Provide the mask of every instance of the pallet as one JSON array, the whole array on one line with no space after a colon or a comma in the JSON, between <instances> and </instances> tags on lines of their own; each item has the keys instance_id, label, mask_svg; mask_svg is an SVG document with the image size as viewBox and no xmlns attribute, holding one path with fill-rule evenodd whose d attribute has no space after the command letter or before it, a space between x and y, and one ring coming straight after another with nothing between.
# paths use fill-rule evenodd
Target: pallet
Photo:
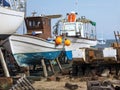
<instances>
[{"instance_id":1,"label":"pallet","mask_svg":"<svg viewBox=\"0 0 120 90\"><path fill-rule=\"evenodd\" d=\"M27 78L23 76L24 77L22 77L15 82L17 83L13 85L9 90L35 90L35 89Z\"/></svg>"}]
</instances>

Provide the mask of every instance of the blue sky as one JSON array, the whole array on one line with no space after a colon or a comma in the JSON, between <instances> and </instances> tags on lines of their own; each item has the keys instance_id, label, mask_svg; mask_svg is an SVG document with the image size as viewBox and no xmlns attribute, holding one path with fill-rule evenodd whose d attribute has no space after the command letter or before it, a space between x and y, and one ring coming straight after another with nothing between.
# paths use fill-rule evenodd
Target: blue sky
<instances>
[{"instance_id":1,"label":"blue sky","mask_svg":"<svg viewBox=\"0 0 120 90\"><path fill-rule=\"evenodd\" d=\"M68 13L72 11L76 11L77 12L79 17L81 16L85 16L86 18L91 19L91 20L96 22L97 37L100 38L103 36L103 38L108 39L114 39L114 35L113 31L119 31L120 29L120 0L27 0L27 16L30 16L33 11L36 11L38 15L43 14L47 15L56 14L62 14L64 18L67 12ZM53 19L52 23L54 24L55 22Z\"/></svg>"}]
</instances>

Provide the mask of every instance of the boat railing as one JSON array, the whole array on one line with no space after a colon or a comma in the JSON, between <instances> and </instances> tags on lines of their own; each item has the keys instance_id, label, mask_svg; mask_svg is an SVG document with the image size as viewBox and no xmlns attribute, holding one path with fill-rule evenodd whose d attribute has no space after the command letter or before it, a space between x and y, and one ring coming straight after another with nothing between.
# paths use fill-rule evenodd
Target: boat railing
<instances>
[{"instance_id":1,"label":"boat railing","mask_svg":"<svg viewBox=\"0 0 120 90\"><path fill-rule=\"evenodd\" d=\"M8 3L6 0L0 0L0 6L5 7L10 7L9 1Z\"/></svg>"},{"instance_id":2,"label":"boat railing","mask_svg":"<svg viewBox=\"0 0 120 90\"><path fill-rule=\"evenodd\" d=\"M26 5L26 0L6 0L8 1L4 0L0 0L0 6L3 7L12 9L18 11L25 11Z\"/></svg>"}]
</instances>

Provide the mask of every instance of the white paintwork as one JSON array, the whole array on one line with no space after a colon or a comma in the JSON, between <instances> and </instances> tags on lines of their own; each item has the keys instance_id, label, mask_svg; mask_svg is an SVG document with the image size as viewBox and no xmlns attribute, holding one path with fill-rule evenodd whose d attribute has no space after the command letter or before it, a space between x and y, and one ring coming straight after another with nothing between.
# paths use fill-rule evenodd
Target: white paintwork
<instances>
[{"instance_id":1,"label":"white paintwork","mask_svg":"<svg viewBox=\"0 0 120 90\"><path fill-rule=\"evenodd\" d=\"M84 47L88 48L88 47L97 45L97 40L85 39L87 38L84 39L80 38L82 39L73 37L66 37L73 43L74 43L75 46L78 45L80 49L81 48L86 48ZM73 47L74 47L74 46L73 45Z\"/></svg>"},{"instance_id":2,"label":"white paintwork","mask_svg":"<svg viewBox=\"0 0 120 90\"><path fill-rule=\"evenodd\" d=\"M83 58L84 61L85 59L85 49L77 49L72 51L73 55L73 58Z\"/></svg>"},{"instance_id":3,"label":"white paintwork","mask_svg":"<svg viewBox=\"0 0 120 90\"><path fill-rule=\"evenodd\" d=\"M76 20L74 21L69 21L68 18L62 19L64 20L60 20L56 23L55 27L56 26L54 33L56 35L61 35L65 37L71 41L71 45L69 47L65 47L66 52L67 51L72 50L72 53L73 59L76 58L84 58L85 61L85 47L86 48L91 48L89 47L97 45L96 32L96 26L91 24L90 22L91 21L85 18L86 17L82 18L83 17L79 18L76 18L75 16ZM82 49L83 47L84 49ZM72 17L71 18L72 20Z\"/></svg>"},{"instance_id":4,"label":"white paintwork","mask_svg":"<svg viewBox=\"0 0 120 90\"><path fill-rule=\"evenodd\" d=\"M109 48L104 48L103 51L103 56L106 57L115 57L116 59L117 52L116 54L116 49L115 49L112 47L107 47Z\"/></svg>"},{"instance_id":5,"label":"white paintwork","mask_svg":"<svg viewBox=\"0 0 120 90\"><path fill-rule=\"evenodd\" d=\"M17 11L13 10L8 7L1 7L0 5L0 35L3 34L12 34L16 32L16 31L22 23L24 19L24 12Z\"/></svg>"},{"instance_id":6,"label":"white paintwork","mask_svg":"<svg viewBox=\"0 0 120 90\"><path fill-rule=\"evenodd\" d=\"M72 50L72 53L73 59L76 58L83 58L85 61L85 48L91 48L89 47L97 45L97 40L89 38L90 39L86 38L84 29L83 24L84 23L78 22L65 22L63 25L63 29L65 29L61 31L61 35L63 33L67 33L67 34L66 38L70 40L71 41L71 45L69 47L65 47L65 49L66 51L71 50ZM81 32L81 37L76 37L76 32Z\"/></svg>"},{"instance_id":7,"label":"white paintwork","mask_svg":"<svg viewBox=\"0 0 120 90\"><path fill-rule=\"evenodd\" d=\"M47 52L51 51L49 52L54 51L58 51L63 50L63 45L57 46L53 43L47 41L40 38L34 37L35 36L24 35L20 35L15 34L11 35L8 39L3 42L4 47L8 50L10 50L8 51L13 53L11 54L24 53L31 53L35 52L33 53L38 52Z\"/></svg>"},{"instance_id":8,"label":"white paintwork","mask_svg":"<svg viewBox=\"0 0 120 90\"><path fill-rule=\"evenodd\" d=\"M102 44L106 44L106 40L102 39L98 39L97 42L97 44L104 45Z\"/></svg>"}]
</instances>

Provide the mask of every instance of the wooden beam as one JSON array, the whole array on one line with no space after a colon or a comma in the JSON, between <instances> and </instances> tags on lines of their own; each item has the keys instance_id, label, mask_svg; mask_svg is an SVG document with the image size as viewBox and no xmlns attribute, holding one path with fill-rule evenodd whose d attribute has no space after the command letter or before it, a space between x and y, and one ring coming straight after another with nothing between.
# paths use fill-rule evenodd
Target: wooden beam
<instances>
[{"instance_id":1,"label":"wooden beam","mask_svg":"<svg viewBox=\"0 0 120 90\"><path fill-rule=\"evenodd\" d=\"M51 60L49 60L50 67L53 73L55 74L55 71L53 66L51 62Z\"/></svg>"},{"instance_id":2,"label":"wooden beam","mask_svg":"<svg viewBox=\"0 0 120 90\"><path fill-rule=\"evenodd\" d=\"M41 62L43 69L44 76L47 77L48 75L45 63L44 59L42 59Z\"/></svg>"},{"instance_id":3,"label":"wooden beam","mask_svg":"<svg viewBox=\"0 0 120 90\"><path fill-rule=\"evenodd\" d=\"M61 72L63 71L62 67L57 57L56 61L58 65Z\"/></svg>"},{"instance_id":4,"label":"wooden beam","mask_svg":"<svg viewBox=\"0 0 120 90\"><path fill-rule=\"evenodd\" d=\"M7 65L4 58L1 48L0 46L0 60L2 67L4 71L4 73L6 77L10 77L9 71L7 67Z\"/></svg>"}]
</instances>

